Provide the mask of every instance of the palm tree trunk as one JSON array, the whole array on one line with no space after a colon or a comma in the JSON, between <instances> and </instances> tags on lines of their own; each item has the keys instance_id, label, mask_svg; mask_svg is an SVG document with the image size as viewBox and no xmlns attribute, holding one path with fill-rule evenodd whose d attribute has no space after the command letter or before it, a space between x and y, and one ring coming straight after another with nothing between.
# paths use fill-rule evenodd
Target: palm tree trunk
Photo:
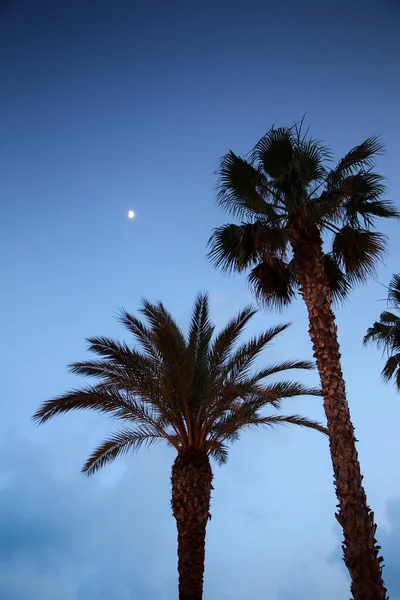
<instances>
[{"instance_id":1,"label":"palm tree trunk","mask_svg":"<svg viewBox=\"0 0 400 600\"><path fill-rule=\"evenodd\" d=\"M328 281L324 271L322 244L318 230L312 224L300 230L296 229L298 234L292 244L301 294L307 307L309 320L309 332L319 372L324 398L324 406L328 427L336 493L339 502L336 517L344 532L344 542L342 546L345 562L351 577L351 592L355 600L387 600L387 593L382 577L382 569L380 564L383 559L378 557L380 547L376 544L374 516L368 505L363 485L354 432L349 410L341 365L338 338Z\"/></svg>"},{"instance_id":2,"label":"palm tree trunk","mask_svg":"<svg viewBox=\"0 0 400 600\"><path fill-rule=\"evenodd\" d=\"M212 488L212 473L209 459L206 453L194 450L184 450L179 453L172 468L172 510L177 523L178 537L179 600L201 600L203 596L203 582L205 555L205 547L206 527L209 516L211 492Z\"/></svg>"}]
</instances>

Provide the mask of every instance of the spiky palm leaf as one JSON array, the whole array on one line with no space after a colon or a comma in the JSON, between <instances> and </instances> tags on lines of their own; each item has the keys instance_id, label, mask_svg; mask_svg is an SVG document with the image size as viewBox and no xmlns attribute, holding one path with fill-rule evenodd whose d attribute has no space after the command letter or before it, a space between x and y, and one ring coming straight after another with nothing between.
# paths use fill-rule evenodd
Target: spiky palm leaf
<instances>
[{"instance_id":1,"label":"spiky palm leaf","mask_svg":"<svg viewBox=\"0 0 400 600\"><path fill-rule=\"evenodd\" d=\"M294 297L297 289L296 278L291 261L291 244L296 232L288 225L294 220L304 225L314 224L331 245L325 256L325 267L334 300L344 300L354 284L365 279L375 268L377 261L384 256L386 237L371 230L376 218L400 217L394 204L384 198L385 188L383 178L372 171L376 158L383 150L378 137L370 137L354 148L332 168L330 164L332 152L320 142L302 134L300 125L289 128L271 128L255 146L247 161L230 151L221 161L219 172L218 202L230 215L246 220L240 224L227 224L214 230L209 241L209 260L224 271L244 271L249 273L249 281L258 298L271 305L285 307Z\"/></svg>"},{"instance_id":2,"label":"spiky palm leaf","mask_svg":"<svg viewBox=\"0 0 400 600\"><path fill-rule=\"evenodd\" d=\"M189 448L204 450L221 463L227 459L227 442L236 439L244 428L258 425L295 424L325 432L325 428L317 422L296 415L288 416L264 413L264 409L279 410L282 399L302 395L321 395L319 388L310 388L291 381L268 383L269 376L295 369L310 370L314 365L308 361L286 360L254 371L253 363L260 354L288 325L275 326L237 347L237 342L246 325L256 312L251 306L245 308L218 334L214 336L214 326L210 320L207 294L199 294L195 302L187 336L184 335L170 314L161 303L142 302L141 312L145 318L144 322L121 309L119 319L135 337L136 347L104 337L93 337L88 340L89 350L97 355L98 359L72 363L70 370L74 373L96 378L97 384L72 391L45 402L33 417L36 422L43 423L55 416L74 410L90 409L107 414L124 423L125 427L111 436L92 453L82 470L89 475L122 454L162 439L178 451Z\"/></svg>"},{"instance_id":3,"label":"spiky palm leaf","mask_svg":"<svg viewBox=\"0 0 400 600\"><path fill-rule=\"evenodd\" d=\"M387 382L393 379L396 387L400 392L400 316L390 310L385 310L380 315L379 321L374 322L364 337L364 344L373 343L382 348L384 354L387 358L381 373L383 380ZM394 274L389 284L387 297L390 308L395 309L400 309L400 274Z\"/></svg>"},{"instance_id":4,"label":"spiky palm leaf","mask_svg":"<svg viewBox=\"0 0 400 600\"><path fill-rule=\"evenodd\" d=\"M395 274L392 278L389 285L388 290L388 300L391 306L397 309L400 309L400 274Z\"/></svg>"}]
</instances>

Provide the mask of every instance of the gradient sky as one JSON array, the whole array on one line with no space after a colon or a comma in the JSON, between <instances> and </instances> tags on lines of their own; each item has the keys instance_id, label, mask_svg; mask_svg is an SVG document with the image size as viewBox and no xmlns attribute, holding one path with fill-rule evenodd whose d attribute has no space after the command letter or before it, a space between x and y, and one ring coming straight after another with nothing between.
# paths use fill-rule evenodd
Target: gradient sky
<instances>
[{"instance_id":1,"label":"gradient sky","mask_svg":"<svg viewBox=\"0 0 400 600\"><path fill-rule=\"evenodd\" d=\"M243 155L272 124L289 125L306 112L313 136L327 140L338 157L371 134L381 134L388 148L378 167L388 178L388 196L397 201L400 196L398 157L400 90L398 40L400 9L399 0L272 2L189 2L49 0L1 0L0 5L0 143L2 400L0 409L0 597L6 600L157 600L176 599L176 532L169 504L172 451L160 445L114 464L88 481L79 472L89 452L114 425L105 418L91 414L67 415L37 429L29 419L42 401L82 382L65 371L67 363L86 357L84 338L91 335L124 336L114 314L119 305L136 312L141 296L162 300L185 327L196 292L206 289L210 292L213 318L219 326L251 299L243 277L219 275L205 260L205 246L211 229L229 220L215 205L214 172L218 158L230 148ZM224 469L216 467L211 520L208 526L205 599L336 600L349 597L347 576L340 559L341 532L334 518L335 500L327 442L315 432L286 428L242 436ZM375 511L386 567L384 573L392 600L400 600L400 558L399 395L380 381L381 356L375 348L362 348L362 335L384 307L385 285L399 269L399 224L382 227L391 237L390 253L376 280L357 290L338 314L343 364L369 502ZM312 357L304 306L299 301L285 314L259 312L248 334L277 322L294 321L264 359ZM320 399L307 398L286 403L285 409L323 419ZM299 379L316 384L315 372ZM138 218L127 220L127 210L135 210Z\"/></svg>"}]
</instances>

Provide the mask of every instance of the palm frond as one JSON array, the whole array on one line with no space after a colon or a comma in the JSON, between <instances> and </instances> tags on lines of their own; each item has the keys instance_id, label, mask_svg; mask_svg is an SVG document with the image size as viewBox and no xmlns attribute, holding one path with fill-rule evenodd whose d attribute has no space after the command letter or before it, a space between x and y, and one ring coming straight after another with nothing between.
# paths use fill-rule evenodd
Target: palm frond
<instances>
[{"instance_id":1,"label":"palm frond","mask_svg":"<svg viewBox=\"0 0 400 600\"><path fill-rule=\"evenodd\" d=\"M234 348L235 345L239 337L247 324L257 312L253 305L249 305L240 311L219 333L214 339L210 348L210 371L213 376L217 377L221 368Z\"/></svg>"},{"instance_id":2,"label":"palm frond","mask_svg":"<svg viewBox=\"0 0 400 600\"><path fill-rule=\"evenodd\" d=\"M302 184L304 187L308 186L312 182L318 182L323 179L326 179L327 173L325 162L331 160L332 156L331 152L320 140L316 140L309 138L300 138L297 142L298 151L296 153L297 167L297 171L302 180Z\"/></svg>"},{"instance_id":3,"label":"palm frond","mask_svg":"<svg viewBox=\"0 0 400 600\"><path fill-rule=\"evenodd\" d=\"M224 366L224 372L227 379L236 383L243 380L247 375L249 370L260 353L281 333L289 327L289 322L271 327L261 334L252 338L247 342L241 345L239 349L234 353L231 356Z\"/></svg>"},{"instance_id":4,"label":"palm frond","mask_svg":"<svg viewBox=\"0 0 400 600\"><path fill-rule=\"evenodd\" d=\"M363 172L361 171L346 179L342 184L346 192L346 197L343 203L343 210L344 224L348 223L356 227L364 227L368 228L372 227L376 218L399 218L400 214L394 203L388 200L384 200L382 197L385 192L384 178L378 174L370 172Z\"/></svg>"},{"instance_id":5,"label":"palm frond","mask_svg":"<svg viewBox=\"0 0 400 600\"><path fill-rule=\"evenodd\" d=\"M320 423L316 421L297 415L273 415L275 416L260 417L252 424L256 426L261 425L265 425L273 427L277 425L295 425L308 428L313 429L322 433L328 436L328 432L327 428Z\"/></svg>"},{"instance_id":6,"label":"palm frond","mask_svg":"<svg viewBox=\"0 0 400 600\"><path fill-rule=\"evenodd\" d=\"M315 362L306 360L289 360L291 359L277 363L273 364L261 369L253 374L252 373L251 379L256 382L281 372L294 369L308 370L312 370L316 368Z\"/></svg>"},{"instance_id":7,"label":"palm frond","mask_svg":"<svg viewBox=\"0 0 400 600\"><path fill-rule=\"evenodd\" d=\"M68 370L74 374L109 380L119 379L121 375L125 375L126 369L120 365L116 364L117 363L101 360L96 361L78 361L68 365Z\"/></svg>"},{"instance_id":8,"label":"palm frond","mask_svg":"<svg viewBox=\"0 0 400 600\"><path fill-rule=\"evenodd\" d=\"M78 361L73 363L68 366L69 371L75 374L96 377L111 383L119 384L126 389L134 391L137 382L144 377L149 376L154 380L157 366L152 360L145 356L134 350L128 350L123 356L119 363L116 358L112 359L105 359L94 361Z\"/></svg>"},{"instance_id":9,"label":"palm frond","mask_svg":"<svg viewBox=\"0 0 400 600\"><path fill-rule=\"evenodd\" d=\"M265 254L272 254L282 258L286 256L290 239L290 231L283 227L270 226L267 222L255 221L251 223L243 223L239 225L230 224L214 229L208 243L209 250L208 257L212 263L223 271L229 272L234 271L240 272L262 260Z\"/></svg>"},{"instance_id":10,"label":"palm frond","mask_svg":"<svg viewBox=\"0 0 400 600\"><path fill-rule=\"evenodd\" d=\"M216 461L218 465L222 465L227 463L228 457L228 449L227 445L219 441L215 441L210 447L209 452L210 456Z\"/></svg>"},{"instance_id":11,"label":"palm frond","mask_svg":"<svg viewBox=\"0 0 400 600\"><path fill-rule=\"evenodd\" d=\"M125 358L124 364L119 364L114 361L105 360L99 361L79 361L68 366L71 373L99 378L103 382L101 386L97 385L96 390L100 391L104 389L109 391L116 390L120 393L136 395L159 411L166 417L171 417L174 421L172 409L165 401L164 395L165 391L165 385L162 379L159 361L157 361L132 349Z\"/></svg>"},{"instance_id":12,"label":"palm frond","mask_svg":"<svg viewBox=\"0 0 400 600\"><path fill-rule=\"evenodd\" d=\"M293 158L294 150L293 137L289 128L271 128L257 143L251 153L251 161L260 165L268 176L274 179L279 177L288 172Z\"/></svg>"},{"instance_id":13,"label":"palm frond","mask_svg":"<svg viewBox=\"0 0 400 600\"><path fill-rule=\"evenodd\" d=\"M363 341L365 345L369 342L374 342L377 346L382 348L384 352L388 354L400 352L400 319L392 313L385 311L380 316L380 321L376 322L368 329Z\"/></svg>"},{"instance_id":14,"label":"palm frond","mask_svg":"<svg viewBox=\"0 0 400 600\"><path fill-rule=\"evenodd\" d=\"M279 382L270 385L256 386L254 377L236 386L226 387L227 394L221 394L219 401L211 415L211 421L210 431L212 439L226 439L237 432L258 417L260 410L266 407L272 407L279 410L282 399L305 395L322 397L321 388L311 388L291 381Z\"/></svg>"},{"instance_id":15,"label":"palm frond","mask_svg":"<svg viewBox=\"0 0 400 600\"><path fill-rule=\"evenodd\" d=\"M170 313L165 308L161 302L154 304L143 298L142 301L140 311L147 319L151 326L152 330L152 337L157 348L160 352L160 340L162 340L161 346L165 349L164 341L168 348L174 347L177 352L180 353L186 349L186 342L185 337Z\"/></svg>"},{"instance_id":16,"label":"palm frond","mask_svg":"<svg viewBox=\"0 0 400 600\"><path fill-rule=\"evenodd\" d=\"M357 170L370 168L374 166L376 157L383 153L383 144L378 136L371 136L359 145L356 146L351 150L340 160L335 169L332 170L329 175L329 182L334 184L338 182L342 179L353 174Z\"/></svg>"},{"instance_id":17,"label":"palm frond","mask_svg":"<svg viewBox=\"0 0 400 600\"><path fill-rule=\"evenodd\" d=\"M313 429L328 435L327 429L319 422L297 415L273 415L263 416L255 409L253 410L243 404L235 411L231 412L215 423L212 429L212 438L223 442L227 441L232 442L237 440L241 430L262 426L267 426L274 427L277 425L288 425L290 424Z\"/></svg>"},{"instance_id":18,"label":"palm frond","mask_svg":"<svg viewBox=\"0 0 400 600\"><path fill-rule=\"evenodd\" d=\"M251 392L243 396L242 405L249 410L256 411L268 406L279 410L283 399L306 395L322 397L322 392L321 388L303 386L299 383L287 381L283 381L275 384L266 384L257 387L253 385ZM248 383L250 388L252 381Z\"/></svg>"},{"instance_id":19,"label":"palm frond","mask_svg":"<svg viewBox=\"0 0 400 600\"><path fill-rule=\"evenodd\" d=\"M141 403L132 398L128 399L125 395L115 389L109 389L99 386L95 387L89 387L73 390L55 398L44 402L40 408L33 416L33 420L39 424L43 423L57 415L66 413L75 410L85 410L90 409L102 413L108 413L113 417L131 420L146 421L150 424L158 419L160 415L155 413L155 408L147 408Z\"/></svg>"},{"instance_id":20,"label":"palm frond","mask_svg":"<svg viewBox=\"0 0 400 600\"><path fill-rule=\"evenodd\" d=\"M263 385L262 390L262 395L267 401L268 397L272 401L278 401L283 399L306 395L315 396L322 396L321 388L317 387L309 387L293 381L281 381L267 385Z\"/></svg>"},{"instance_id":21,"label":"palm frond","mask_svg":"<svg viewBox=\"0 0 400 600\"><path fill-rule=\"evenodd\" d=\"M336 186L327 188L319 197L310 199L309 204L310 213L317 221L323 225L323 229L327 227L327 222L332 224L337 223L344 225L350 225L356 228L371 228L376 218L399 218L400 214L393 202L382 198L385 191L384 179L381 175L368 171L360 171L345 178Z\"/></svg>"},{"instance_id":22,"label":"palm frond","mask_svg":"<svg viewBox=\"0 0 400 600\"><path fill-rule=\"evenodd\" d=\"M199 356L203 356L207 351L214 331L214 327L211 323L209 313L208 294L199 294L196 298L189 327L189 330L187 344L188 349L193 355L194 359Z\"/></svg>"},{"instance_id":23,"label":"palm frond","mask_svg":"<svg viewBox=\"0 0 400 600\"><path fill-rule=\"evenodd\" d=\"M320 195L314 196L312 191L305 202L308 213L321 230L327 229L330 224L338 222L342 211L342 204L346 195L343 190L339 188L324 190Z\"/></svg>"},{"instance_id":24,"label":"palm frond","mask_svg":"<svg viewBox=\"0 0 400 600\"><path fill-rule=\"evenodd\" d=\"M140 311L147 319L150 325L155 346L160 354L163 365L163 369L168 373L168 379L171 390L171 396L175 396L183 401L186 397L188 383L185 374L184 368L187 349L187 343L184 335L172 316L165 308L162 303L153 304L143 298Z\"/></svg>"},{"instance_id":25,"label":"palm frond","mask_svg":"<svg viewBox=\"0 0 400 600\"><path fill-rule=\"evenodd\" d=\"M214 399L214 401L207 411L207 418L210 423L215 419L217 419L227 411L231 410L236 406L241 404L243 398L250 397L251 394L255 394L259 388L250 377L246 379L241 379L234 380L233 378L227 379L222 383L218 393L218 397Z\"/></svg>"},{"instance_id":26,"label":"palm frond","mask_svg":"<svg viewBox=\"0 0 400 600\"><path fill-rule=\"evenodd\" d=\"M332 252L327 253L323 257L325 272L327 276L330 288L332 299L335 303L343 302L348 296L351 290L351 283L349 279L341 268L338 261Z\"/></svg>"},{"instance_id":27,"label":"palm frond","mask_svg":"<svg viewBox=\"0 0 400 600\"><path fill-rule=\"evenodd\" d=\"M400 308L400 274L394 274L389 284L388 293L388 301L396 308Z\"/></svg>"},{"instance_id":28,"label":"palm frond","mask_svg":"<svg viewBox=\"0 0 400 600\"><path fill-rule=\"evenodd\" d=\"M196 300L189 328L188 343L188 347L186 355L187 359L184 365L185 377L188 381L187 403L189 414L197 414L206 398L211 396L212 383L210 377L210 347L211 341L215 327L210 321L208 300L207 294L199 294Z\"/></svg>"},{"instance_id":29,"label":"palm frond","mask_svg":"<svg viewBox=\"0 0 400 600\"><path fill-rule=\"evenodd\" d=\"M381 322L375 321L372 326L368 328L367 332L363 339L364 346L365 345L370 342L375 342L378 346L381 345L386 346L390 337L390 333L392 328L391 325L385 324Z\"/></svg>"},{"instance_id":30,"label":"palm frond","mask_svg":"<svg viewBox=\"0 0 400 600\"><path fill-rule=\"evenodd\" d=\"M387 357L386 361L381 373L383 380L388 383L393 378L396 386L400 392L400 316L388 310L381 312L379 321L374 322L372 326L368 328L363 340L364 345L371 342L382 348L383 352ZM395 308L400 308L400 275L393 275L388 288L388 303Z\"/></svg>"},{"instance_id":31,"label":"palm frond","mask_svg":"<svg viewBox=\"0 0 400 600\"><path fill-rule=\"evenodd\" d=\"M363 170L361 169L355 173L346 177L341 184L347 191L347 195L350 197L354 197L354 202L362 200L367 201L373 201L379 199L386 191L385 178L381 175L370 170Z\"/></svg>"},{"instance_id":32,"label":"palm frond","mask_svg":"<svg viewBox=\"0 0 400 600\"><path fill-rule=\"evenodd\" d=\"M295 272L285 260L275 256L268 256L265 260L254 267L248 276L248 281L251 289L258 301L267 307L274 308L280 310L289 305L295 297L298 286Z\"/></svg>"},{"instance_id":33,"label":"palm frond","mask_svg":"<svg viewBox=\"0 0 400 600\"><path fill-rule=\"evenodd\" d=\"M274 220L278 215L272 203L266 200L266 192L268 189L268 183L260 171L255 168L248 162L231 151L221 159L220 166L217 173L219 177L217 186L218 192L217 197L217 201L221 207L234 216L240 218L248 216L252 217L263 215ZM263 195L259 192L263 189Z\"/></svg>"},{"instance_id":34,"label":"palm frond","mask_svg":"<svg viewBox=\"0 0 400 600\"><path fill-rule=\"evenodd\" d=\"M290 371L293 369L299 369L309 371L315 369L316 365L314 361L310 360L289 360L291 359L270 365L253 373L251 377L253 381L259 381L267 377L271 377L271 375L275 375L284 371Z\"/></svg>"},{"instance_id":35,"label":"palm frond","mask_svg":"<svg viewBox=\"0 0 400 600\"><path fill-rule=\"evenodd\" d=\"M134 336L136 340L140 345L141 349L150 357L157 361L161 358L155 344L151 330L139 319L123 309L120 309L118 315L118 319Z\"/></svg>"},{"instance_id":36,"label":"palm frond","mask_svg":"<svg viewBox=\"0 0 400 600\"><path fill-rule=\"evenodd\" d=\"M394 313L390 311L383 311L380 315L380 322L383 324L392 326L396 327L397 326L400 330L400 317Z\"/></svg>"},{"instance_id":37,"label":"palm frond","mask_svg":"<svg viewBox=\"0 0 400 600\"><path fill-rule=\"evenodd\" d=\"M400 372L400 353L396 353L388 357L383 368L381 373L382 377L385 382L389 382L394 376Z\"/></svg>"},{"instance_id":38,"label":"palm frond","mask_svg":"<svg viewBox=\"0 0 400 600\"><path fill-rule=\"evenodd\" d=\"M99 361L81 361L69 365L69 370L74 373L89 376L98 377L112 387L138 394L145 397L154 399L161 396L160 363L155 359L130 348L126 345L105 337L96 337L88 340L90 350L102 356L103 360Z\"/></svg>"},{"instance_id":39,"label":"palm frond","mask_svg":"<svg viewBox=\"0 0 400 600\"><path fill-rule=\"evenodd\" d=\"M209 251L207 256L210 261L215 267L219 268L224 272L240 272L255 264L258 260L258 253L255 247L253 235L253 224L242 225L228 224L214 229L208 243Z\"/></svg>"},{"instance_id":40,"label":"palm frond","mask_svg":"<svg viewBox=\"0 0 400 600\"><path fill-rule=\"evenodd\" d=\"M126 344L113 339L101 336L95 336L97 337L87 338L88 350L97 354L110 361L112 361L116 364L126 364L130 362L132 355L132 351Z\"/></svg>"},{"instance_id":41,"label":"palm frond","mask_svg":"<svg viewBox=\"0 0 400 600\"><path fill-rule=\"evenodd\" d=\"M382 259L385 254L386 248L386 237L382 234L346 225L335 234L332 249L334 257L350 281L364 281L370 274L375 272L377 262Z\"/></svg>"},{"instance_id":42,"label":"palm frond","mask_svg":"<svg viewBox=\"0 0 400 600\"><path fill-rule=\"evenodd\" d=\"M142 428L132 429L124 429L116 433L102 443L90 456L83 467L82 472L89 476L93 475L97 471L104 466L114 461L117 457L125 455L130 451L136 451L143 445L151 445L163 437L153 431Z\"/></svg>"}]
</instances>

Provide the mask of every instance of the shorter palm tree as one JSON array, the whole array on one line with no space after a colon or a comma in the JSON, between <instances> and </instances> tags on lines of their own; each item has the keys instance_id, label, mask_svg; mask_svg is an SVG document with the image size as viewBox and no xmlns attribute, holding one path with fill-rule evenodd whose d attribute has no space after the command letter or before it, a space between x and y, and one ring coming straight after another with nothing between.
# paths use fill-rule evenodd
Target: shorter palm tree
<instances>
[{"instance_id":1,"label":"shorter palm tree","mask_svg":"<svg viewBox=\"0 0 400 600\"><path fill-rule=\"evenodd\" d=\"M98 337L88 339L89 349L101 358L94 360L74 363L69 367L73 373L98 378L95 385L71 391L45 402L32 418L41 424L56 415L79 409L90 409L108 414L127 425L113 434L94 451L83 467L83 472L90 475L119 456L163 439L178 452L172 468L172 510L177 523L178 545L179 599L184 600L198 600L202 598L205 551L205 540L213 478L209 457L223 464L227 458L227 445L238 438L240 431L249 427L291 424L311 428L325 433L325 428L318 423L299 415L263 414L264 407L280 411L281 399L301 395L321 395L320 389L307 387L293 381L265 382L270 376L293 369L311 369L314 364L308 361L288 360L255 370L251 368L258 355L276 336L287 328L287 324L275 326L237 348L236 343L245 326L256 312L252 307L244 308L219 334L214 336L214 326L210 321L207 295L200 295L196 298L187 337L181 330L162 304L143 301L141 311L147 321L141 320L124 311L120 312L120 319L137 341L136 349L110 338Z\"/></svg>"},{"instance_id":2,"label":"shorter palm tree","mask_svg":"<svg viewBox=\"0 0 400 600\"><path fill-rule=\"evenodd\" d=\"M372 326L368 329L364 339L364 345L372 341L382 348L387 357L387 359L381 373L383 379L387 382L394 380L396 387L400 392L400 314L395 314L392 310L400 310L400 274L397 274L392 277L388 287L388 310L382 312L378 321L374 322Z\"/></svg>"}]
</instances>

